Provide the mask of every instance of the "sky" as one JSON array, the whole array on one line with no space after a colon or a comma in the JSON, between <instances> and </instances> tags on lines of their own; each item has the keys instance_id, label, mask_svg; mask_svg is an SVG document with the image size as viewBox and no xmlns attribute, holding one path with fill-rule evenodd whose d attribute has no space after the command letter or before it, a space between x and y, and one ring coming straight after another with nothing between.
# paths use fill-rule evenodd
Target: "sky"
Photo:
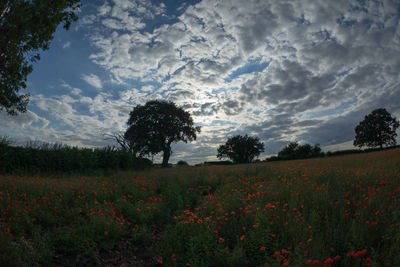
<instances>
[{"instance_id":1,"label":"sky","mask_svg":"<svg viewBox=\"0 0 400 267\"><path fill-rule=\"evenodd\" d=\"M261 159L278 152L289 142L320 144L324 150L353 149L354 129L364 117L376 108L385 108L393 116L400 117L400 0L337 0L333 1L313 0L199 0L183 1L165 0L84 0L78 13L79 19L67 32L60 26L56 31L49 50L42 52L40 61L34 64L34 70L28 77L27 89L22 91L31 95L27 113L14 117L0 111L0 135L8 136L18 144L34 141L56 142L74 146L99 147L116 144L103 135L126 130L129 113L136 105L142 105L151 100L160 99L172 101L192 114L196 126L201 126L201 132L194 143L179 142L173 145L172 163L182 159L192 164L216 159L217 148L230 137L239 134L259 137L266 147Z\"/></svg>"}]
</instances>

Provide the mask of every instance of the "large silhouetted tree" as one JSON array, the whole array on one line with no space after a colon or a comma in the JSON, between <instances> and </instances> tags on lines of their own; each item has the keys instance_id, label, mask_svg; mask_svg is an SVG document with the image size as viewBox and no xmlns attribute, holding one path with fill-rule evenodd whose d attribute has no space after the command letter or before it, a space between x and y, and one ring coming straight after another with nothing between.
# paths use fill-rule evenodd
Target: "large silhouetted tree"
<instances>
[{"instance_id":1,"label":"large silhouetted tree","mask_svg":"<svg viewBox=\"0 0 400 267\"><path fill-rule=\"evenodd\" d=\"M197 135L200 131L200 127L194 127L192 118L190 113L177 106L172 102L155 100L147 102L145 105L138 105L130 112L130 116L128 122L128 128L125 134L125 138L129 141L135 154L144 155L153 155L163 151L163 157L162 166L167 168L171 152L171 144L180 141L186 142L196 140Z\"/></svg>"},{"instance_id":2,"label":"large silhouetted tree","mask_svg":"<svg viewBox=\"0 0 400 267\"><path fill-rule=\"evenodd\" d=\"M356 126L355 131L356 135L353 144L360 147L364 146L371 147L375 147L379 146L381 148L385 145L396 145L396 130L399 126L399 122L396 118L392 117L390 113L384 108L380 108L373 111L368 115L366 115L363 121L362 121Z\"/></svg>"},{"instance_id":3,"label":"large silhouetted tree","mask_svg":"<svg viewBox=\"0 0 400 267\"><path fill-rule=\"evenodd\" d=\"M49 46L58 25L63 21L65 29L69 29L71 23L77 19L75 12L79 7L80 0L33 0L29 1L25 0L0 0L0 111L5 109L8 114L15 115L19 112L26 112L26 107L29 101L29 94L19 94L20 88L26 88L27 75L33 71L32 64L36 61L40 59L39 51L49 49Z\"/></svg>"},{"instance_id":4,"label":"large silhouetted tree","mask_svg":"<svg viewBox=\"0 0 400 267\"><path fill-rule=\"evenodd\" d=\"M256 137L250 137L246 134L245 136L238 135L228 138L227 142L219 147L217 157L220 159L225 158L229 158L235 163L248 163L252 162L254 158L260 155L260 153L264 151L264 144L258 140L260 139Z\"/></svg>"}]
</instances>

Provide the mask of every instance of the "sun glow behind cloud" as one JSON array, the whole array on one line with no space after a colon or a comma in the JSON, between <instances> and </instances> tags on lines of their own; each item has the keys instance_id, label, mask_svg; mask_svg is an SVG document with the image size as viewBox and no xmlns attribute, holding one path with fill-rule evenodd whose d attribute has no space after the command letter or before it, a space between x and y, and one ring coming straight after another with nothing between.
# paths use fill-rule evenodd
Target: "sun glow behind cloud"
<instances>
[{"instance_id":1,"label":"sun glow behind cloud","mask_svg":"<svg viewBox=\"0 0 400 267\"><path fill-rule=\"evenodd\" d=\"M44 68L36 68L30 79L29 89L33 90L30 112L14 122L5 116L1 125L13 125L13 130L4 130L0 133L23 139L30 138L92 146L108 144L101 133L123 131L130 109L151 99L167 99L175 102L193 114L194 120L204 128L195 143L176 145L172 162L184 157L193 163L215 158L217 146L226 141L227 136L247 133L259 136L266 146L266 154L276 153L289 141L300 141L329 146L351 141L354 136L354 126L375 108L384 107L395 116L400 114L400 25L400 3L396 1L292 1L218 1L208 0L187 2L179 6L171 2L114 0L95 3L85 0L73 32L56 32L55 47L50 50L55 59L68 52L68 60L56 78L59 84L42 81L47 78ZM46 64L58 64L49 59Z\"/></svg>"}]
</instances>

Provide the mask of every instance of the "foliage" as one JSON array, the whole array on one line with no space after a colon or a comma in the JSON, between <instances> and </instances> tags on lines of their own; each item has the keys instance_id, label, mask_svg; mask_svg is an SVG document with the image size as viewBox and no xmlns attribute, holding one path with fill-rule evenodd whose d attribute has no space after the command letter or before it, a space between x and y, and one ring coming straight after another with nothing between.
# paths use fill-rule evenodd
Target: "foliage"
<instances>
[{"instance_id":1,"label":"foliage","mask_svg":"<svg viewBox=\"0 0 400 267\"><path fill-rule=\"evenodd\" d=\"M109 139L113 140L114 141L119 145L122 150L128 151L134 155L135 156L137 156L135 152L134 144L130 142L131 141L125 138L125 133L122 131L119 132L115 133L105 133L104 136L106 136L106 140Z\"/></svg>"},{"instance_id":2,"label":"foliage","mask_svg":"<svg viewBox=\"0 0 400 267\"><path fill-rule=\"evenodd\" d=\"M43 177L3 176L0 180L0 252L0 266L77 266L104 265L110 254L114 253L117 266L154 266L161 263L166 266L371 266L400 266L400 216L398 203L400 192L399 176L400 149L389 149L384 151L337 157L240 165L184 168L156 169L151 171L114 173L108 177L47 178ZM121 246L127 242L146 249L151 255L146 258L135 250L134 257L123 259L124 251L130 248Z\"/></svg>"},{"instance_id":3,"label":"foliage","mask_svg":"<svg viewBox=\"0 0 400 267\"><path fill-rule=\"evenodd\" d=\"M281 159L295 159L306 158L323 156L324 155L321 151L319 144L317 144L313 147L309 144L307 144L301 145L296 142L292 142L288 144L278 153L278 158Z\"/></svg>"},{"instance_id":4,"label":"foliage","mask_svg":"<svg viewBox=\"0 0 400 267\"><path fill-rule=\"evenodd\" d=\"M78 172L86 172L100 170L129 170L145 168L151 166L150 160L134 157L131 153L111 147L91 149L93 148L85 148L71 147L61 144L31 143L24 147L18 146L11 146L9 140L3 138L2 142L0 138L0 174L9 173L31 173Z\"/></svg>"},{"instance_id":5,"label":"foliage","mask_svg":"<svg viewBox=\"0 0 400 267\"><path fill-rule=\"evenodd\" d=\"M250 137L246 134L245 136L238 135L228 138L227 142L219 147L217 156L219 159L223 158L227 158L231 159L235 163L248 163L252 162L254 158L260 155L260 153L264 151L264 143L260 142L258 137Z\"/></svg>"},{"instance_id":6,"label":"foliage","mask_svg":"<svg viewBox=\"0 0 400 267\"><path fill-rule=\"evenodd\" d=\"M341 150L332 152L330 151L326 152L326 156L336 156L343 155L356 154L373 152L385 150L400 147L400 145L395 145L397 146L393 146L382 148L373 148L361 149L357 149Z\"/></svg>"},{"instance_id":7,"label":"foliage","mask_svg":"<svg viewBox=\"0 0 400 267\"><path fill-rule=\"evenodd\" d=\"M219 160L221 161L206 161L203 163L199 165L203 165L208 166L215 165L230 165L234 164L232 162L228 160L223 161Z\"/></svg>"},{"instance_id":8,"label":"foliage","mask_svg":"<svg viewBox=\"0 0 400 267\"><path fill-rule=\"evenodd\" d=\"M189 166L189 165L186 161L182 160L178 161L176 165L181 166Z\"/></svg>"},{"instance_id":9,"label":"foliage","mask_svg":"<svg viewBox=\"0 0 400 267\"><path fill-rule=\"evenodd\" d=\"M396 145L396 137L397 135L396 130L400 125L399 121L383 108L372 111L369 115L366 115L363 121L362 121L356 126L355 131L356 135L353 144L360 147L364 146L371 147L375 147L379 146L381 148L385 145Z\"/></svg>"},{"instance_id":10,"label":"foliage","mask_svg":"<svg viewBox=\"0 0 400 267\"><path fill-rule=\"evenodd\" d=\"M182 108L178 107L172 102L155 100L147 102L145 105L138 105L130 112L130 116L128 122L128 128L125 134L125 139L129 141L135 154L137 153L142 156L151 154L153 155L163 151L163 159L162 166L167 168L169 158L172 153L171 148L171 144L180 141L186 142L196 140L197 135L200 131L200 127L194 127L192 118L189 112L184 111Z\"/></svg>"},{"instance_id":11,"label":"foliage","mask_svg":"<svg viewBox=\"0 0 400 267\"><path fill-rule=\"evenodd\" d=\"M40 59L39 51L49 49L50 41L59 24L63 21L65 29L69 29L71 23L77 19L75 12L79 7L79 0L35 0L31 1L21 0L0 0L0 111L5 109L8 114L15 115L19 112L26 112L26 107L30 98L28 94L18 94L19 90L26 87L27 75L33 71L32 64Z\"/></svg>"}]
</instances>

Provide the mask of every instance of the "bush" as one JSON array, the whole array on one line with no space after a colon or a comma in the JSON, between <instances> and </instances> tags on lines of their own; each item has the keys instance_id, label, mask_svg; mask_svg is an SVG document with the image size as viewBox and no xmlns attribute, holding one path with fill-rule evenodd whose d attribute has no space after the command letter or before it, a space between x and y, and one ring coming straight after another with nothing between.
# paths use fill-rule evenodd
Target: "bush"
<instances>
[{"instance_id":1,"label":"bush","mask_svg":"<svg viewBox=\"0 0 400 267\"><path fill-rule=\"evenodd\" d=\"M189 166L189 164L185 161L181 160L179 161L178 161L176 165L179 166Z\"/></svg>"},{"instance_id":2,"label":"bush","mask_svg":"<svg viewBox=\"0 0 400 267\"><path fill-rule=\"evenodd\" d=\"M113 147L97 148L84 148L72 147L60 144L34 143L30 143L25 146L12 146L8 138L4 137L0 139L0 174L15 173L24 173L29 174L63 172L84 172L96 170L136 170L150 167L152 164L150 160L136 157L127 151L117 149Z\"/></svg>"},{"instance_id":3,"label":"bush","mask_svg":"<svg viewBox=\"0 0 400 267\"><path fill-rule=\"evenodd\" d=\"M299 159L317 157L324 156L324 154L321 150L320 146L318 144L313 147L309 144L307 144L301 145L296 142L291 142L282 149L278 154L278 158L287 160L292 159Z\"/></svg>"}]
</instances>

